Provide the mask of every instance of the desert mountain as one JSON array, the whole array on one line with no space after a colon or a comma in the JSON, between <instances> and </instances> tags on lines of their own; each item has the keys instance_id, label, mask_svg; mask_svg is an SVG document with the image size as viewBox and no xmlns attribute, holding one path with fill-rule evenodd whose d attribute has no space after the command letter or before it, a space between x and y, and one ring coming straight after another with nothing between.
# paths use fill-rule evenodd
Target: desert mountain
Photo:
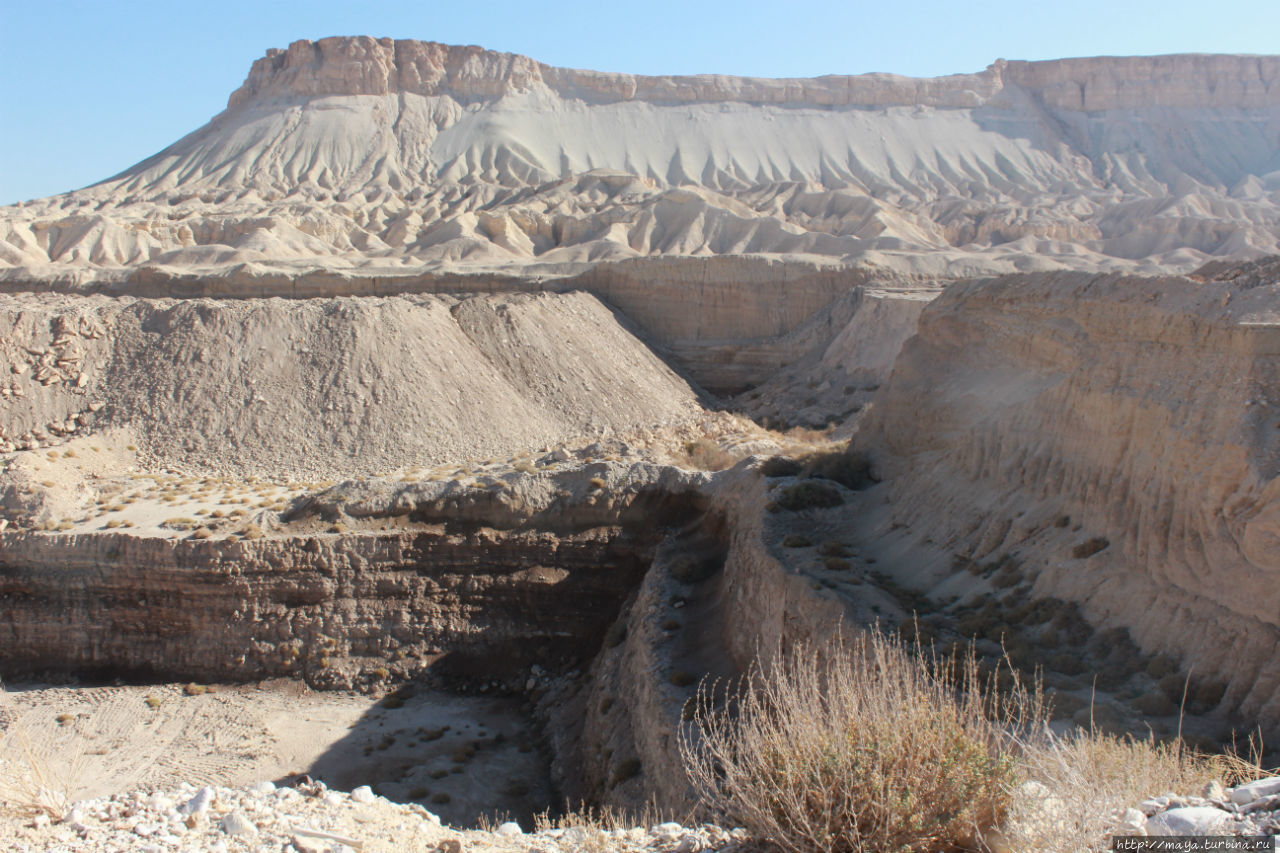
<instances>
[{"instance_id":1,"label":"desert mountain","mask_svg":"<svg viewBox=\"0 0 1280 853\"><path fill-rule=\"evenodd\" d=\"M652 77L553 68L523 56L425 42L346 37L299 42L258 59L224 111L205 126L117 176L75 192L0 209L0 274L8 281L130 279L142 270L297 274L323 268L361 276L514 268L557 276L603 261L657 255L764 254L926 277L1058 268L1154 272L1191 269L1212 256L1254 256L1280 249L1280 57L1194 55L997 62L978 73L919 80L884 74L775 80L720 76Z\"/></svg>"}]
</instances>

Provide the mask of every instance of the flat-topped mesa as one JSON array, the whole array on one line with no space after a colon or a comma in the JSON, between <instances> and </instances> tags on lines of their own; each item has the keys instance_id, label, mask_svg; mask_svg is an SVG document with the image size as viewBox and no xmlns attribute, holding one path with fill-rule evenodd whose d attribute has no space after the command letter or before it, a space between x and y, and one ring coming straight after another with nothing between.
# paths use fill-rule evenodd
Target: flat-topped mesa
<instances>
[{"instance_id":1,"label":"flat-topped mesa","mask_svg":"<svg viewBox=\"0 0 1280 853\"><path fill-rule=\"evenodd\" d=\"M727 101L796 106L891 106L976 107L1013 85L1034 91L1054 108L1085 111L1153 107L1218 107L1261 108L1280 105L1280 57L1188 54L1150 57L1100 57L1035 62L999 60L981 72L929 78L915 78L880 73L773 79L721 75L651 76L552 67L519 54L429 42L360 36L296 41L287 50L273 49L254 63L245 84L229 97L229 109L257 100L281 97L390 94L449 95L459 99L494 98L544 87L563 97L598 103L636 100L665 104Z\"/></svg>"},{"instance_id":2,"label":"flat-topped mesa","mask_svg":"<svg viewBox=\"0 0 1280 853\"><path fill-rule=\"evenodd\" d=\"M105 181L69 194L0 209L0 289L40 289L46 285L150 287L160 278L193 274L266 295L314 273L362 279L347 293L411 288L424 275L498 271L501 275L574 276L600 264L639 258L762 255L805 265L817 261L905 280L1064 269L1153 273L1190 270L1212 257L1248 258L1280 252L1280 181L1275 142L1280 120L1280 57L1201 55L997 62L977 73L920 79L884 74L770 80L722 75L650 76L556 68L520 55L426 42L346 37L297 42L258 61L223 113L165 149Z\"/></svg>"}]
</instances>

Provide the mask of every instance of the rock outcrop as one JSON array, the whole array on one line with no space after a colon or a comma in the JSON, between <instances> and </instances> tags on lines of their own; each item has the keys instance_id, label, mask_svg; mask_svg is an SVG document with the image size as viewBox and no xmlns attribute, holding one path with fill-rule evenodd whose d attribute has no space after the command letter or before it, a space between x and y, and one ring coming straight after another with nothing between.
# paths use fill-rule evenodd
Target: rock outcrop
<instances>
[{"instance_id":1,"label":"rock outcrop","mask_svg":"<svg viewBox=\"0 0 1280 853\"><path fill-rule=\"evenodd\" d=\"M282 676L301 678L317 686L356 686L435 673L480 681L499 680L521 689L530 664L570 666L590 658L623 601L638 584L667 528L698 512L700 475L654 466L600 462L556 472L514 473L496 489L440 482L408 485L387 481L342 484L292 509L274 535L256 539L169 539L113 533L50 535L28 532L0 533L0 670L5 673L78 672L92 676L171 677L237 681ZM325 518L345 519L350 533L333 533ZM410 522L383 528L388 519Z\"/></svg>"},{"instance_id":2,"label":"rock outcrop","mask_svg":"<svg viewBox=\"0 0 1280 853\"><path fill-rule=\"evenodd\" d=\"M883 517L897 535L980 562L1009 556L1034 583L1034 595L1080 601L1087 616L1100 625L1125 627L1144 650L1169 654L1200 676L1229 680L1222 706L1275 728L1280 722L1280 596L1280 286L1263 264L1239 270L1208 270L1197 279L1094 276L1075 273L1008 277L955 285L926 308L857 440L874 451L891 506Z\"/></svg>"},{"instance_id":3,"label":"rock outcrop","mask_svg":"<svg viewBox=\"0 0 1280 853\"><path fill-rule=\"evenodd\" d=\"M316 270L344 270L369 278L464 269L538 268L533 274L566 274L603 261L655 255L761 255L811 257L904 275L969 275L1049 269L1186 270L1212 255L1250 255L1276 250L1280 163L1274 145L1280 114L1280 58L1236 56L1107 57L1046 62L996 62L984 71L923 80L882 74L775 80L723 76L651 77L553 68L522 56L422 42L357 37L298 42L257 61L223 113L165 150L97 186L0 210L0 263L8 286L103 280L143 281L172 270L238 276L265 272L289 282Z\"/></svg>"}]
</instances>

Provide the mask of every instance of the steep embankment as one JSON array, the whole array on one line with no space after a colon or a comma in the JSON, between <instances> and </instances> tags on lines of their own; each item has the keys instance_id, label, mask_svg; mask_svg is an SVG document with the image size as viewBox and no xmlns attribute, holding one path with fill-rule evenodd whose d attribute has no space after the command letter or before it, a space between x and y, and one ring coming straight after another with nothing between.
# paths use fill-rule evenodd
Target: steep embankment
<instances>
[{"instance_id":1,"label":"steep embankment","mask_svg":"<svg viewBox=\"0 0 1280 853\"><path fill-rule=\"evenodd\" d=\"M893 507L884 524L922 546L988 562L1008 554L1034 582L1034 594L1080 601L1088 618L1103 625L1125 626L1145 650L1167 652L1201 675L1230 680L1223 705L1273 726L1280 723L1280 390L1280 289L1273 266L1219 271L1220 281L1065 274L1008 277L953 286L927 308L878 397L859 440L875 452Z\"/></svg>"},{"instance_id":2,"label":"steep embankment","mask_svg":"<svg viewBox=\"0 0 1280 853\"><path fill-rule=\"evenodd\" d=\"M7 675L48 671L233 681L290 675L320 686L352 686L442 673L522 688L532 663L551 670L589 659L618 609L646 571L667 526L699 512L705 475L645 464L600 462L562 466L548 457L535 472L512 472L493 487L446 482L351 481L295 502L265 537L170 538L109 532L84 534L0 533L0 670Z\"/></svg>"},{"instance_id":3,"label":"steep embankment","mask_svg":"<svg viewBox=\"0 0 1280 853\"><path fill-rule=\"evenodd\" d=\"M981 72L922 80L881 74L774 80L722 76L650 77L553 68L522 56L421 42L355 37L297 42L258 61L223 113L175 144L98 186L0 211L0 261L7 279L23 286L52 278L134 278L156 268L295 276L315 269L347 269L372 277L429 269L539 265L551 273L636 256L765 254L812 257L930 276L1061 268L1153 270L1191 265L1207 256L1275 251L1280 165L1274 143L1280 120L1280 58L1235 56L1108 57L1040 62L997 62Z\"/></svg>"},{"instance_id":4,"label":"steep embankment","mask_svg":"<svg viewBox=\"0 0 1280 853\"><path fill-rule=\"evenodd\" d=\"M489 296L306 300L176 301L62 297L50 300L16 297L0 300L0 369L0 450L55 444L89 428L127 427L134 433L144 456L156 461L237 473L324 479L543 448L573 438L689 421L701 411L695 392L625 328L608 308L586 293Z\"/></svg>"}]
</instances>

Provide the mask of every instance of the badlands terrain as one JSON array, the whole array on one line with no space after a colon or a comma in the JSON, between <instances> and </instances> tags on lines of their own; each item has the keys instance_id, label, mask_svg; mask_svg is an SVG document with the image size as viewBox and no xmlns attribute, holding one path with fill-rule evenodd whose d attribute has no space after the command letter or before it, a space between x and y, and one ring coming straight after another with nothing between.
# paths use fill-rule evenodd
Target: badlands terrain
<instances>
[{"instance_id":1,"label":"badlands terrain","mask_svg":"<svg viewBox=\"0 0 1280 853\"><path fill-rule=\"evenodd\" d=\"M722 849L752 840L732 827L703 826L678 742L699 681L739 677L761 653L876 628L1008 665L1043 684L1058 734L1077 729L1187 744L1209 754L1261 742L1262 764L1275 766L1280 715L1280 57L1179 56L995 63L982 72L925 80L879 74L799 80L639 76L553 68L521 56L421 42L336 37L267 52L216 118L155 156L87 189L0 208L0 677L0 755L13 780L48 771L28 795L0 788L1 830L31 849L340 849L449 849ZM1094 807L1097 832L1198 829L1276 832L1277 789L1127 790ZM569 803L657 815L641 829L533 825ZM507 819L496 834L447 830Z\"/></svg>"}]
</instances>

